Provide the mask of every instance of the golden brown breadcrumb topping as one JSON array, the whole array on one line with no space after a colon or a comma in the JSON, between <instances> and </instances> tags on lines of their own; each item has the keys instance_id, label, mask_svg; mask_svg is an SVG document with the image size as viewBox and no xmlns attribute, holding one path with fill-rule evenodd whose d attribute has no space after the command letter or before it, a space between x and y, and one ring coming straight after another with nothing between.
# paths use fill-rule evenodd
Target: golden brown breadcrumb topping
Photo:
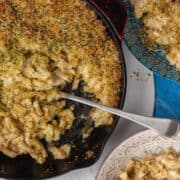
<instances>
[{"instance_id":1,"label":"golden brown breadcrumb topping","mask_svg":"<svg viewBox=\"0 0 180 180\"><path fill-rule=\"evenodd\" d=\"M117 106L119 101L119 93L121 86L120 82L121 76L119 58L119 54L114 41L106 32L105 27L93 10L89 7L85 1L80 0L0 0L0 129L0 151L12 158L22 154L28 154L32 157L39 163L43 163L47 157L47 151L41 141L44 138L48 144L50 150L56 159L67 158L71 150L68 144L58 147L53 146L52 142L57 140L64 134L65 130L71 128L75 119L74 110L74 106L66 107L66 101L60 99L59 89L65 88L68 83L72 83L75 91L78 87L80 82L84 81L84 91L94 94L95 97L100 103L111 106ZM89 115L94 119L96 127L103 124L112 124L113 118L111 114L93 108Z\"/></svg>"}]
</instances>

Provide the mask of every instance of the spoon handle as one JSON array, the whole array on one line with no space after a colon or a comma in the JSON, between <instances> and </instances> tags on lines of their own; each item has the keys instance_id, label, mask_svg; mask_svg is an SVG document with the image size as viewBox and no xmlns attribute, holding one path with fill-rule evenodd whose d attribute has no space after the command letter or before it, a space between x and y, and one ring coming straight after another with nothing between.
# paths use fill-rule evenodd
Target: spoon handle
<instances>
[{"instance_id":1,"label":"spoon handle","mask_svg":"<svg viewBox=\"0 0 180 180\"><path fill-rule=\"evenodd\" d=\"M63 93L65 99L67 99L84 104L109 112L113 114L127 119L141 125L145 127L156 131L162 135L166 136L170 136L168 137L175 135L179 130L179 123L175 120L168 119L162 118L147 117L131 113L128 113L118 109L109 107L107 106L96 103L81 97L80 97L65 93ZM175 123L178 125L175 127L177 132L174 132L174 123Z\"/></svg>"}]
</instances>

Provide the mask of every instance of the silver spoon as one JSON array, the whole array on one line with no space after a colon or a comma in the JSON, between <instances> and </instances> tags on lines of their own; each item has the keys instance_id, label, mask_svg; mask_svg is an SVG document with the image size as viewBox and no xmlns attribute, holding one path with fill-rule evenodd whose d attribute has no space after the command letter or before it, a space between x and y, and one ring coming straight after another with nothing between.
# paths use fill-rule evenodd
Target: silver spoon
<instances>
[{"instance_id":1,"label":"silver spoon","mask_svg":"<svg viewBox=\"0 0 180 180\"><path fill-rule=\"evenodd\" d=\"M180 130L180 122L177 120L161 118L147 117L130 113L125 112L121 110L114 108L113 108L96 103L81 97L80 97L65 93L63 93L63 98L67 99L84 104L109 112L113 114L127 119L131 121L141 125L145 127L153 130L159 133L160 135L168 137L172 137L177 135Z\"/></svg>"}]
</instances>

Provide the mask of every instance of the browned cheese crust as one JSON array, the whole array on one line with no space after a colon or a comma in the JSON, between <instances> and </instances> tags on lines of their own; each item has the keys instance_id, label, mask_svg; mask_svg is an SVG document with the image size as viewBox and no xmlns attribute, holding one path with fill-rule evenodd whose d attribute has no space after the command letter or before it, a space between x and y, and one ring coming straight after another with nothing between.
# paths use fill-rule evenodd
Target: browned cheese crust
<instances>
[{"instance_id":1,"label":"browned cheese crust","mask_svg":"<svg viewBox=\"0 0 180 180\"><path fill-rule=\"evenodd\" d=\"M64 157L71 151L67 144L66 155L62 155L62 150L52 146L51 142L59 139L64 132L71 127L75 119L73 106L65 109L66 101L60 100L59 89L64 88L68 83L73 82L73 90L77 89L80 81L84 81L84 91L91 93L103 104L116 107L120 101L119 94L121 87L121 74L120 69L119 54L115 44L111 37L105 32L105 27L91 8L82 0L1 0L0 3L0 121L0 151L8 156L13 157L23 154L28 154L34 158L39 163L43 163L47 157L47 152L40 140L44 139L49 143L50 151L54 154L56 159ZM112 124L113 118L111 114L93 108L89 115L94 119L96 127L103 124Z\"/></svg>"}]
</instances>

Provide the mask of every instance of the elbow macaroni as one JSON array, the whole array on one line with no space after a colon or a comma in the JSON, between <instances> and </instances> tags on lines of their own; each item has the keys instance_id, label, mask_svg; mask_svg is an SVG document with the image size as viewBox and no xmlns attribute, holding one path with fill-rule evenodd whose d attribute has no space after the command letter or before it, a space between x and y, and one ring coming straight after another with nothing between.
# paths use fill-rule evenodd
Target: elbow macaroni
<instances>
[{"instance_id":1,"label":"elbow macaroni","mask_svg":"<svg viewBox=\"0 0 180 180\"><path fill-rule=\"evenodd\" d=\"M54 147L52 142L57 140L64 134L66 130L71 128L75 119L74 108L72 107L67 108L65 100L59 100L61 97L59 90L65 88L68 83L74 83L74 89L77 89L80 81L85 81L84 91L92 93L99 99L100 103L112 106L117 106L119 101L120 81L121 76L118 51L112 39L106 34L104 26L94 13L83 0L72 0L50 1L34 0L30 1L26 0L2 0L0 3L0 129L0 151L6 155L13 158L19 155L28 154L36 160L40 164L44 163L48 155L46 149L40 140L45 139L49 147L49 151L53 154L56 159L60 159L67 158L71 150L70 145L64 145L61 147ZM112 115L104 112L99 112L92 110L91 115L96 122L96 126L112 123Z\"/></svg>"},{"instance_id":2,"label":"elbow macaroni","mask_svg":"<svg viewBox=\"0 0 180 180\"><path fill-rule=\"evenodd\" d=\"M131 0L131 2L134 7L134 11L135 17L140 18L142 18L143 24L143 30L145 33L145 37L143 37L143 41L147 42L146 45L150 47L152 42L168 48L163 48L163 50L171 65L174 65L177 69L179 72L180 68L180 2L177 0L144 0ZM144 40L147 38L149 40Z\"/></svg>"},{"instance_id":3,"label":"elbow macaroni","mask_svg":"<svg viewBox=\"0 0 180 180\"><path fill-rule=\"evenodd\" d=\"M180 166L180 156L179 156L171 149L167 149L166 153L165 153L158 155L150 155L146 157L141 160L131 160L127 165L125 168L126 169L119 174L120 180L131 180L129 179L136 180L152 179L159 180L165 180L163 179L170 180L179 180L180 178L180 170L179 172Z\"/></svg>"}]
</instances>

